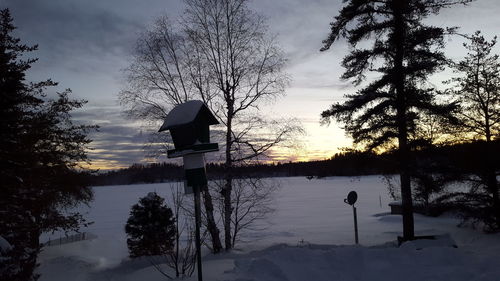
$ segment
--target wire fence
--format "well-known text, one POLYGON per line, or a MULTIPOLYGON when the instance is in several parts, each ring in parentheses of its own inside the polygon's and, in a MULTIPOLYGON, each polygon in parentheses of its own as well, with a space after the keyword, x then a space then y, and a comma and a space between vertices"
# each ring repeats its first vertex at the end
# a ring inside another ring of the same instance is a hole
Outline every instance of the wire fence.
POLYGON ((71 235, 61 236, 58 238, 54 239, 50 239, 44 243, 42 244, 45 246, 52 246, 65 244, 72 243, 85 240, 91 240, 96 238, 98 237, 94 234, 86 232, 81 232, 83 233, 79 233, 71 235))

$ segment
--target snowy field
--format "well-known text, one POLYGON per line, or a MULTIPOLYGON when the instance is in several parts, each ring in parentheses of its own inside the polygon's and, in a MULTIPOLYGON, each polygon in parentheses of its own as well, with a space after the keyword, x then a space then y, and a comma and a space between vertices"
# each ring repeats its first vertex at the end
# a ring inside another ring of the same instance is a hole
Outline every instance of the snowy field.
MULTIPOLYGON (((378 175, 356 178, 338 177, 308 180, 304 178, 280 178, 282 188, 275 194, 275 212, 259 224, 259 230, 246 232, 242 241, 233 252, 214 256, 206 253, 203 258, 204 280, 272 281, 381 280, 459 280, 500 281, 500 234, 487 235, 478 230, 456 227, 458 220, 448 216, 433 218, 415 215, 416 235, 438 235, 449 234, 459 248, 450 247, 446 242, 427 245, 408 243, 399 248, 395 246, 396 236, 401 235, 402 225, 400 216, 388 214, 390 199, 386 188, 378 175), (352 189, 358 193, 357 208, 360 246, 354 245, 352 208, 342 201, 352 189)), ((95 223, 83 230, 96 235, 95 239, 56 246, 46 247, 40 256, 40 281, 79 280, 130 280, 149 281, 167 280, 147 262, 130 260, 128 256, 124 228, 131 206, 150 191, 155 191, 163 197, 171 197, 171 184, 150 184, 142 185, 95 187, 95 200, 87 211, 87 218, 95 223)), ((197 280, 195 275, 187 280, 197 280)))

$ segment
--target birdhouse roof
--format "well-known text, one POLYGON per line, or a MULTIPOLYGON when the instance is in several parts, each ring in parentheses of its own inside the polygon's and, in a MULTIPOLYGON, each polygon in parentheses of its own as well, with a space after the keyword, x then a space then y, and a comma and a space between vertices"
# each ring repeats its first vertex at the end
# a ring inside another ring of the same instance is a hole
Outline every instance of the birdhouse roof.
POLYGON ((202 101, 198 100, 192 100, 176 106, 169 112, 164 122, 159 131, 169 130, 173 128, 188 124, 197 121, 197 117, 201 120, 205 120, 208 125, 218 124, 219 123, 215 117, 208 108, 202 101))

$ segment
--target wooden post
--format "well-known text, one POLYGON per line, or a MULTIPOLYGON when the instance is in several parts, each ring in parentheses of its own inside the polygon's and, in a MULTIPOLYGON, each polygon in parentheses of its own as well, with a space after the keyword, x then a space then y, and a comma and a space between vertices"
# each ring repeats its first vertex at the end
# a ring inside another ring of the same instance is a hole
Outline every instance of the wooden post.
POLYGON ((358 230, 357 219, 357 215, 356 206, 355 208, 353 204, 354 225, 355 233, 355 243, 358 244, 359 244, 358 235, 358 230))
POLYGON ((203 281, 202 274, 201 251, 200 227, 201 220, 200 199, 200 191, 201 187, 197 184, 194 188, 195 210, 195 233, 196 237, 195 238, 197 261, 197 269, 198 281, 203 281))

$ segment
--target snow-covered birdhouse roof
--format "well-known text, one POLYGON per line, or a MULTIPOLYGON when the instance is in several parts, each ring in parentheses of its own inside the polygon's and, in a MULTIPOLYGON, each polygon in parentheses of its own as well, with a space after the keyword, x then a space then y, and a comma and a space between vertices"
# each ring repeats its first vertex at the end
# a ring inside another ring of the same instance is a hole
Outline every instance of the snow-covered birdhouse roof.
POLYGON ((215 143, 210 143, 210 131, 209 126, 215 124, 219 124, 216 118, 202 101, 194 100, 179 105, 172 109, 167 116, 159 131, 159 132, 169 130, 175 149, 167 151, 168 157, 178 157, 192 153, 201 153, 218 150, 218 145, 215 143))
POLYGON ((204 122, 207 126, 219 123, 215 117, 208 108, 202 101, 198 100, 192 100, 179 105, 172 109, 168 114, 163 124, 159 130, 159 132, 186 125, 196 122, 204 122))

